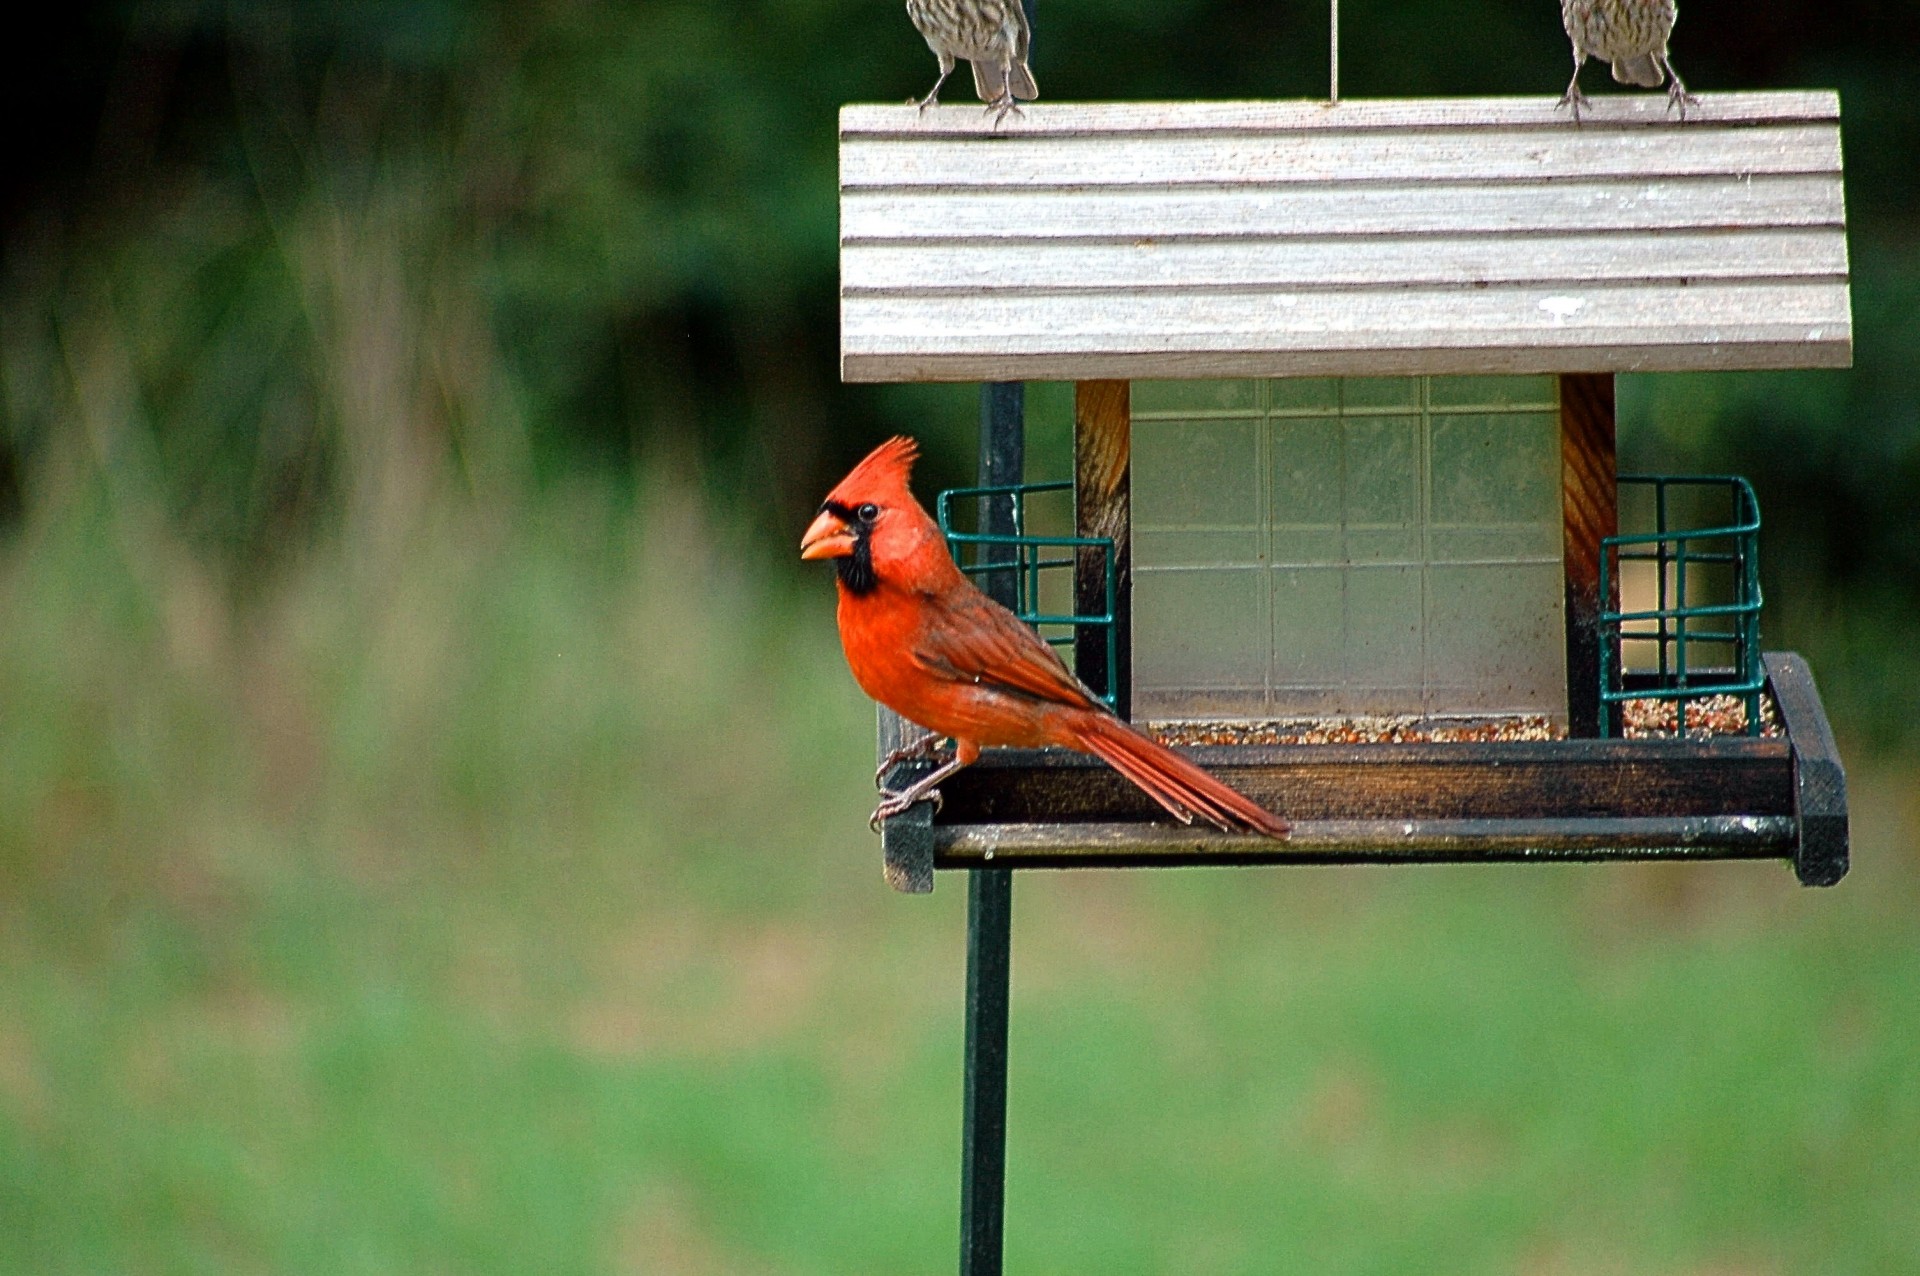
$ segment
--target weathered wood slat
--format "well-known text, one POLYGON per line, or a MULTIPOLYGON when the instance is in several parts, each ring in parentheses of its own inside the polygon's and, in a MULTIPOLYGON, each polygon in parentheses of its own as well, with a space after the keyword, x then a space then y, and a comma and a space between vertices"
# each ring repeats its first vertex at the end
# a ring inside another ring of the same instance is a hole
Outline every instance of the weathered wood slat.
POLYGON ((848 383, 976 382, 992 376, 1024 380, 1145 378, 1149 379, 1267 377, 1545 374, 1570 372, 1715 371, 1850 366, 1850 354, 1836 346, 1811 351, 1803 341, 1622 349, 1618 342, 1510 347, 1411 345, 1396 349, 1365 348, 1290 350, 1138 350, 1010 355, 993 353, 842 355, 842 380, 848 383))
MULTIPOLYGON (((1515 96, 1486 98, 1348 99, 1333 107, 1321 100, 1266 101, 1031 103, 996 126, 977 106, 947 105, 923 111, 896 104, 854 104, 841 107, 838 125, 842 138, 938 135, 1067 136, 1139 132, 1394 129, 1441 127, 1453 129, 1526 128, 1571 130, 1574 125, 1555 97, 1515 96)), ((1670 128, 1840 119, 1839 97, 1833 90, 1702 93, 1683 126, 1675 119, 1663 94, 1598 95, 1583 115, 1582 129, 1592 132, 1617 127, 1670 128)))
POLYGON ((1673 179, 1657 182, 1588 181, 1572 179, 1542 184, 1268 187, 1226 186, 1216 191, 977 191, 894 193, 846 192, 841 201, 842 246, 889 241, 1008 243, 1103 239, 1123 242, 1220 237, 1243 239, 1306 235, 1353 236, 1422 234, 1511 235, 1590 231, 1738 230, 1844 226, 1844 203, 1839 182, 1832 177, 1774 176, 1743 180, 1673 179))
POLYGON ((1207 350, 1213 341, 1238 342, 1249 324, 1257 324, 1269 348, 1323 348, 1342 335, 1375 334, 1392 325, 1381 346, 1427 344, 1430 334, 1452 334, 1457 341, 1574 344, 1631 329, 1644 344, 1797 340, 1818 344, 1849 322, 1845 285, 1812 282, 1740 284, 1717 282, 1687 288, 1687 310, 1676 316, 1672 292, 1622 287, 1563 287, 1413 288, 1339 291, 1221 290, 1183 294, 1143 293, 1122 308, 1108 295, 1043 289, 1007 296, 874 297, 846 314, 848 350, 860 351, 863 342, 908 336, 920 339, 928 352, 1000 351, 1012 354, 1058 348, 1069 338, 1078 350, 1169 348, 1177 338, 1185 348, 1207 350))
POLYGON ((933 829, 937 867, 1114 867, 1201 864, 1440 862, 1542 862, 1623 859, 1749 859, 1790 857, 1794 843, 1794 819, 1777 815, 1681 818, 1458 820, 1387 821, 1377 820, 1296 821, 1286 842, 1161 824, 987 824, 933 829))
POLYGON ((1568 128, 1552 133, 1432 128, 1328 134, 1308 132, 1213 136, 1031 137, 902 139, 843 146, 839 175, 843 189, 935 187, 993 188, 1217 185, 1227 179, 1237 185, 1350 184, 1466 181, 1529 182, 1571 177, 1646 180, 1739 174, 1838 174, 1841 167, 1839 134, 1830 123, 1724 129, 1703 125, 1665 129, 1612 130, 1568 128))
POLYGON ((1170 375, 1383 375, 1395 372, 1515 372, 1663 370, 1750 366, 1845 366, 1851 358, 1849 298, 1844 284, 1716 285, 1671 291, 1625 288, 1406 289, 1397 291, 1143 293, 1120 305, 1104 294, 847 299, 842 310, 843 375, 847 380, 968 379, 991 374, 1089 379, 1170 375), (1673 303, 1676 292, 1687 296, 1684 310, 1673 303))
POLYGON ((842 287, 849 297, 873 294, 1012 293, 1045 288, 1152 290, 1248 287, 1351 288, 1377 286, 1384 277, 1395 287, 1424 285, 1634 283, 1671 288, 1688 281, 1817 278, 1842 280, 1849 270, 1845 234, 1838 227, 1733 233, 1695 230, 1639 235, 1586 232, 1493 240, 1484 235, 1373 236, 1164 241, 1145 239, 1129 243, 1010 243, 986 252, 972 244, 861 244, 849 246, 842 258, 842 287))
POLYGON ((1157 103, 1039 106, 993 130, 972 112, 852 107, 841 116, 843 374, 848 380, 1018 379, 1559 372, 1847 366, 1852 356, 1838 99, 1831 93, 1711 95, 1685 123, 1665 119, 1659 94, 1612 99, 1580 128, 1542 99, 1319 103, 1157 103))
MULTIPOLYGON (((1793 814, 1794 791, 1791 751, 1783 739, 1701 741, 1565 741, 1542 744, 1490 744, 1216 747, 1186 751, 1215 776, 1290 820, 1382 820, 1696 817, 1793 814)), ((935 826, 993 823, 1149 822, 1161 818, 1160 809, 1116 772, 1080 755, 996 750, 943 785, 945 803, 935 826)))
POLYGON ((1716 371, 1850 366, 1850 352, 1836 345, 1811 349, 1798 339, 1736 344, 1694 344, 1624 350, 1619 342, 1493 347, 1464 343, 1450 346, 1410 344, 1402 348, 1351 348, 1248 350, 1224 346, 1217 350, 1172 349, 1020 354, 845 354, 841 361, 842 380, 848 383, 974 382, 993 377, 1025 380, 1142 378, 1146 379, 1280 377, 1537 374, 1580 372, 1716 371))

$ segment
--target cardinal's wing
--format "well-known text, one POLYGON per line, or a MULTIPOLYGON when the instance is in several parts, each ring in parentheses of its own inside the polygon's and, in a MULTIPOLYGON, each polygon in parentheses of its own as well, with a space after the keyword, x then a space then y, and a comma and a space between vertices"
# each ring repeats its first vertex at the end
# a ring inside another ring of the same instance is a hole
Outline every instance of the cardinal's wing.
POLYGON ((1089 689, 1070 672, 1046 642, 1008 610, 973 587, 945 592, 932 600, 914 655, 933 675, 1001 687, 1040 700, 1099 710, 1104 708, 1089 689))

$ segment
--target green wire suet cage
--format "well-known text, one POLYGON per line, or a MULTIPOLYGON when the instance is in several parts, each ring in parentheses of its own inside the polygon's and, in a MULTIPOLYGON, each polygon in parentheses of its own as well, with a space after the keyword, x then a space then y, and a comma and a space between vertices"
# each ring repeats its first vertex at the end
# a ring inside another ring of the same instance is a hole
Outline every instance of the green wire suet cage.
MULTIPOLYGON (((1071 480, 951 489, 938 494, 937 520, 955 561, 966 574, 977 579, 1006 572, 1014 577, 1017 601, 1014 610, 1021 620, 1034 627, 1050 645, 1072 649, 1080 632, 1091 630, 1105 642, 1108 669, 1117 668, 1117 593, 1115 545, 1111 538, 1062 535, 1029 535, 1026 530, 1029 499, 1037 495, 1074 492, 1071 480), (1097 554, 1103 582, 1101 611, 1080 613, 1074 606, 1073 574, 1078 562, 1088 553, 1097 554), (978 526, 986 523, 987 504, 998 498, 1011 504, 1011 533, 1003 534, 956 530, 956 515, 965 502, 978 501, 978 526), (1042 599, 1057 591, 1045 587, 1053 581, 1062 582, 1058 589, 1069 600, 1063 609, 1048 610, 1042 599)), ((1100 698, 1111 706, 1114 702, 1113 688, 1106 688, 1100 698)))
POLYGON ((1623 735, 1623 704, 1632 700, 1661 700, 1675 705, 1675 733, 1686 735, 1689 703, 1714 696, 1735 695, 1744 705, 1746 735, 1761 734, 1760 696, 1766 680, 1758 635, 1762 596, 1758 565, 1759 510, 1752 486, 1742 476, 1621 474, 1618 479, 1623 496, 1636 487, 1652 494, 1654 531, 1602 538, 1600 596, 1605 601, 1629 585, 1630 564, 1645 564, 1653 579, 1652 608, 1631 602, 1601 611, 1600 720, 1602 736, 1623 735), (1624 658, 1628 647, 1652 650, 1652 660, 1630 669, 1624 658), (1724 499, 1725 519, 1698 517, 1701 504, 1724 499), (1706 526, 1680 527, 1684 507, 1706 526))

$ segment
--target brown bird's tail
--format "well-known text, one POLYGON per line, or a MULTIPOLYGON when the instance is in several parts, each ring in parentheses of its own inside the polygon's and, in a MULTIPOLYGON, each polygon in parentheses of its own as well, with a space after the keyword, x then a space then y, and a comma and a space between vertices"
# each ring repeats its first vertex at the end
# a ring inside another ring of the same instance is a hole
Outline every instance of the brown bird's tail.
POLYGON ((983 102, 991 104, 1000 100, 1004 95, 1006 76, 1004 68, 998 63, 985 58, 971 60, 970 64, 974 79, 976 95, 983 102))
POLYGON ((1651 54, 1642 54, 1634 57, 1614 59, 1611 64, 1612 77, 1618 82, 1651 88, 1658 87, 1665 81, 1665 76, 1651 54))
POLYGON ((991 104, 1009 96, 1020 101, 1032 101, 1038 97, 1037 86, 1030 70, 1025 62, 1016 60, 1006 67, 987 59, 978 59, 971 62, 977 96, 984 102, 991 104))
POLYGON ((1036 82, 1026 62, 1018 60, 1010 66, 1009 83, 1012 95, 1017 99, 1023 101, 1036 100, 1039 96, 1036 82))
POLYGON ((1090 713, 1074 724, 1078 746, 1102 758, 1184 824, 1197 818, 1225 831, 1245 830, 1278 839, 1288 837, 1290 824, 1215 779, 1189 761, 1110 716, 1090 713))

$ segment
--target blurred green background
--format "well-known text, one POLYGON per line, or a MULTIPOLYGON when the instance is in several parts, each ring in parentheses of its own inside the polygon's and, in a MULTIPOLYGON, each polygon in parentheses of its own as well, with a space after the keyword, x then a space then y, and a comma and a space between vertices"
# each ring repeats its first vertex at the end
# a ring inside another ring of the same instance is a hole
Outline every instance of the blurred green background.
MULTIPOLYGON (((0 217, 0 1270, 27 1273, 892 1273, 950 1269, 956 1244, 963 891, 950 879, 930 901, 887 892, 868 831, 871 714, 840 663, 827 577, 793 561, 804 517, 842 467, 891 430, 924 438, 923 493, 971 476, 973 389, 836 384, 834 110, 925 91, 933 61, 894 0, 377 0, 356 4, 160 1, 54 7, 10 28, 0 217)), ((1905 0, 1687 0, 1673 54, 1694 89, 1836 86, 1844 97, 1858 344, 1852 372, 1622 379, 1625 463, 1750 474, 1766 512, 1767 643, 1811 658, 1851 770, 1856 868, 1835 891, 1801 891, 1783 866, 1211 871, 1023 876, 1016 894, 1008 1250, 1010 1271, 1619 1274, 1920 1272, 1920 317, 1920 11, 1905 0)), ((1311 96, 1324 91, 1325 9, 1304 0, 1042 0, 1035 67, 1048 99, 1311 96)), ((1559 93, 1569 64, 1553 0, 1347 0, 1342 45, 1347 95, 1559 93)), ((1067 389, 1033 389, 1033 477, 1065 474, 1067 389)))

